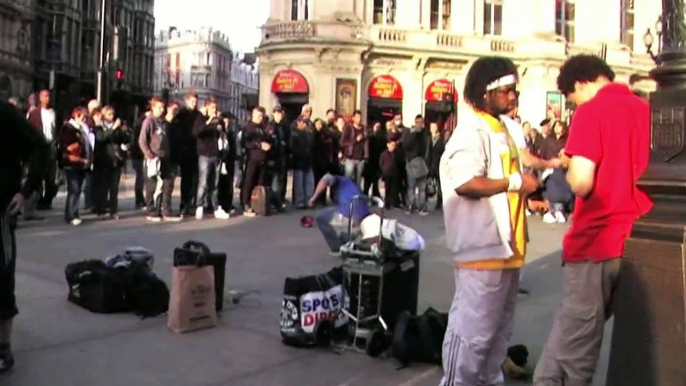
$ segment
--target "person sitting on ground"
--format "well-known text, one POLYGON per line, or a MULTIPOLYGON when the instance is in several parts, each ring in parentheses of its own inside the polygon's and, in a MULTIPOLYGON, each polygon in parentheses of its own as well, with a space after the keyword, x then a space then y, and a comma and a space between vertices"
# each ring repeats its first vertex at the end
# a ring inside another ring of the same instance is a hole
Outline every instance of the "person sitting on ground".
MULTIPOLYGON (((338 176, 327 173, 321 179, 308 203, 310 207, 315 207, 317 198, 329 188, 333 191, 333 196, 336 202, 336 206, 323 209, 316 214, 315 219, 316 224, 323 236, 330 250, 330 255, 335 256, 339 256, 342 243, 339 233, 347 230, 350 214, 350 205, 354 197, 363 194, 361 188, 350 178, 343 176, 338 176)), ((355 206, 353 216, 353 225, 357 225, 370 213, 367 202, 360 200, 355 206)))

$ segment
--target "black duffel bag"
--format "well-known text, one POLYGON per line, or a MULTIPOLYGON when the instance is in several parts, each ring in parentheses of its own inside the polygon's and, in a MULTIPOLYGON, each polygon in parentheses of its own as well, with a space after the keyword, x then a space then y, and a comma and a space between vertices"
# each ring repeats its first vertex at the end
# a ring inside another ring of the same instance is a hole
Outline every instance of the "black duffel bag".
POLYGON ((180 247, 175 248, 174 253, 174 259, 173 263, 174 267, 185 266, 192 266, 205 265, 212 266, 214 271, 215 289, 215 305, 216 311, 222 311, 224 302, 225 269, 227 257, 226 253, 213 253, 206 244, 198 241, 189 240, 180 247))
POLYGON ((68 300, 73 303, 95 313, 111 313, 126 312, 130 310, 125 294, 128 279, 125 270, 110 268, 101 260, 87 260, 68 264, 65 269, 65 276, 69 287, 68 300))

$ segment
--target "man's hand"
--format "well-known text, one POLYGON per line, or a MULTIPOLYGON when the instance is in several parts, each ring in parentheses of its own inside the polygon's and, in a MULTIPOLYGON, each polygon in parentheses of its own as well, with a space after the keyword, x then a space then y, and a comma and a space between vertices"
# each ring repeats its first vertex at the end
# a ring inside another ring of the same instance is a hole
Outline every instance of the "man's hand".
POLYGON ((314 207, 316 203, 316 201, 314 197, 312 198, 310 198, 308 202, 308 206, 310 207, 314 207))
POLYGON ((358 134, 356 137, 356 141, 359 142, 361 142, 364 138, 365 137, 361 134, 358 134))
POLYGON ((560 157, 560 159, 561 167, 566 169, 569 168, 569 164, 571 159, 566 154, 562 154, 560 157))
POLYGON ((561 166, 561 161, 559 158, 555 158, 548 161, 548 167, 551 168, 560 168, 561 166))
POLYGON ((267 150, 268 152, 271 148, 271 145, 267 142, 261 142, 261 149, 266 152, 267 150))
POLYGON ((113 125, 113 129, 116 129, 120 127, 121 125, 121 121, 118 117, 118 120, 117 118, 113 125))
POLYGON ((519 191, 524 194, 530 194, 534 192, 538 189, 540 185, 538 179, 532 174, 526 173, 521 174, 522 181, 522 185, 519 191))
POLYGON ((10 215, 16 215, 22 212, 24 208, 25 204, 25 198, 22 193, 16 193, 12 199, 9 205, 8 204, 7 210, 10 215))

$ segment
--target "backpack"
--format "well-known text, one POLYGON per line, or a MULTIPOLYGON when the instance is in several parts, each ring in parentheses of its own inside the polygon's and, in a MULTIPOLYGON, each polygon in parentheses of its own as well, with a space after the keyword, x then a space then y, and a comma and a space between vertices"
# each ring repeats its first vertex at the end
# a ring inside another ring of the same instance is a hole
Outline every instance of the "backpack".
POLYGON ((442 361, 442 345, 445 333, 447 329, 448 313, 441 313, 432 308, 428 308, 422 315, 417 316, 413 316, 407 311, 401 313, 396 323, 393 334, 392 350, 392 356, 398 360, 404 368, 412 362, 428 363, 432 364, 441 365, 442 361))
POLYGON ((126 268, 126 273, 128 280, 124 290, 125 298, 132 312, 141 318, 154 317, 167 312, 169 303, 170 295, 169 290, 165 282, 158 278, 152 271, 147 263, 135 260, 126 268))

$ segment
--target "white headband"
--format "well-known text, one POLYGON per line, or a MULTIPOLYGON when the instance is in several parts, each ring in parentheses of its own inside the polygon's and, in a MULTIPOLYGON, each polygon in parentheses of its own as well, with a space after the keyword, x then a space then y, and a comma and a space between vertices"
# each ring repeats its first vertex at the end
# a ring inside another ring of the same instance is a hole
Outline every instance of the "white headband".
POLYGON ((486 91, 491 91, 496 89, 500 87, 512 85, 517 83, 517 80, 515 75, 511 74, 510 75, 506 75, 490 83, 486 86, 486 91))

